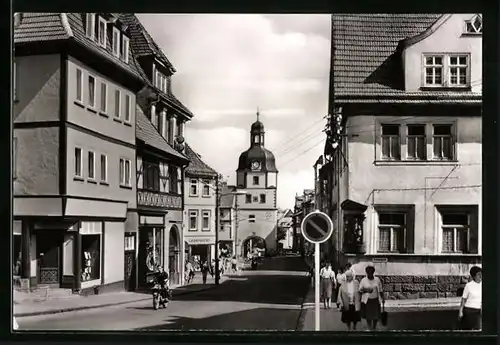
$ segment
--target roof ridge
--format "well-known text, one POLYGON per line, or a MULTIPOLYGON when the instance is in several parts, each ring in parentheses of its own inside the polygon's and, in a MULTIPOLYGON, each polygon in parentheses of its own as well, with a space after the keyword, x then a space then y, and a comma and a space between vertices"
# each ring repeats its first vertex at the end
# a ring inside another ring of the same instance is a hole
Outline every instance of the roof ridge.
POLYGON ((67 13, 60 13, 60 16, 61 24, 63 27, 67 35, 72 38, 73 37, 74 37, 72 29, 70 25, 67 17, 67 13))

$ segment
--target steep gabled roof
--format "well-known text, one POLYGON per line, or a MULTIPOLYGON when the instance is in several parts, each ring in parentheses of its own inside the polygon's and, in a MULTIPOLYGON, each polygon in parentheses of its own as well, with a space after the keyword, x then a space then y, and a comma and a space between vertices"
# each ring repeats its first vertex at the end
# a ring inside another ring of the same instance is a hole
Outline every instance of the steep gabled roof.
MULTIPOLYGON (((135 14, 120 14, 119 19, 121 21, 128 26, 128 31, 130 34, 130 43, 132 51, 137 58, 153 55, 154 56, 173 72, 176 72, 174 67, 140 21, 135 14)), ((141 66, 138 66, 142 76, 147 80, 147 84, 158 92, 165 102, 173 108, 189 118, 194 116, 192 112, 172 93, 166 93, 156 88, 146 75, 141 66)))
POLYGON ((156 43, 142 24, 135 14, 126 13, 122 13, 119 17, 119 19, 129 26, 129 30, 131 38, 131 46, 135 53, 138 57, 142 56, 146 56, 153 55, 157 58, 169 68, 175 71, 175 68, 166 56, 161 49, 156 43))
POLYGON ((188 158, 170 146, 167 141, 163 138, 146 116, 145 116, 143 112, 138 105, 136 108, 136 138, 141 141, 150 146, 162 151, 167 154, 176 158, 183 160, 188 160, 188 158))
POLYGON ((14 44, 22 44, 40 42, 67 40, 73 40, 84 47, 117 65, 137 78, 143 80, 143 77, 137 68, 137 63, 132 53, 130 54, 128 63, 113 55, 110 36, 107 37, 107 41, 106 48, 99 46, 96 41, 86 37, 84 27, 85 17, 85 13, 32 13, 26 12, 22 14, 20 22, 14 29, 14 44))
POLYGON ((186 174, 192 176, 199 177, 203 177, 214 178, 218 176, 217 172, 203 161, 199 155, 186 143, 185 146, 185 153, 190 162, 190 163, 186 169, 186 174))
POLYGON ((400 52, 396 49, 402 40, 419 35, 428 29, 444 15, 438 14, 428 14, 416 13, 414 14, 336 14, 332 16, 332 51, 333 65, 332 63, 334 96, 337 100, 358 102, 358 98, 383 97, 389 98, 403 96, 415 99, 425 97, 432 99, 459 97, 466 99, 478 97, 477 93, 467 92, 418 92, 408 93, 404 92, 404 74, 400 52))

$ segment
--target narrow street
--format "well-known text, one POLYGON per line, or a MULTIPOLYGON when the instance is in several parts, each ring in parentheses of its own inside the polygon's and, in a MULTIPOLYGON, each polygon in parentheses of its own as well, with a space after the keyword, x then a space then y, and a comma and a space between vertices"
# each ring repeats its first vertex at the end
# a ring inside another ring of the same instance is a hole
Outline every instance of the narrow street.
POLYGON ((180 296, 169 304, 167 309, 153 310, 151 301, 146 301, 96 309, 41 316, 24 317, 17 319, 21 330, 229 330, 295 330, 300 316, 301 304, 308 288, 307 269, 302 260, 297 257, 265 259, 258 271, 245 271, 213 289, 180 296))

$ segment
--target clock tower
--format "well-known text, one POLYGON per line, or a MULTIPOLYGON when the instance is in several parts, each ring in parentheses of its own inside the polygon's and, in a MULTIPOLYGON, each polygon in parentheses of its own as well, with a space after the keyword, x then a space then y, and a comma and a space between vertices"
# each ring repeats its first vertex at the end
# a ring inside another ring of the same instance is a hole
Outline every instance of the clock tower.
POLYGON ((265 148, 265 131, 264 126, 260 119, 260 114, 257 110, 257 120, 251 125, 250 134, 250 148, 240 155, 237 173, 237 189, 246 191, 246 195, 237 195, 237 211, 235 225, 235 243, 237 254, 245 257, 250 253, 263 253, 267 250, 276 250, 277 246, 276 236, 277 220, 277 177, 278 173, 274 155, 265 148))

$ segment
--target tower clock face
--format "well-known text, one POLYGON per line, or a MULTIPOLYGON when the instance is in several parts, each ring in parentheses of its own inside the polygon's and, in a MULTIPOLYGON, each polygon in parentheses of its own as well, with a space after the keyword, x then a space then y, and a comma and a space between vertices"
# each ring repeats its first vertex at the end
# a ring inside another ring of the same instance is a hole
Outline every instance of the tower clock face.
POLYGON ((251 165, 253 171, 254 170, 260 170, 261 166, 260 162, 256 161, 253 161, 251 165))

